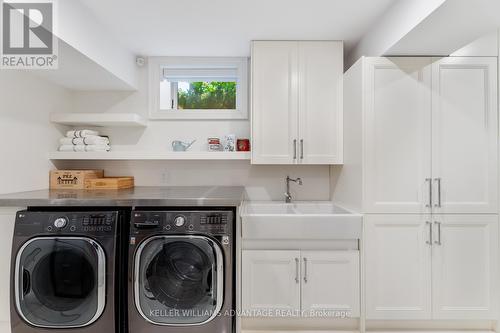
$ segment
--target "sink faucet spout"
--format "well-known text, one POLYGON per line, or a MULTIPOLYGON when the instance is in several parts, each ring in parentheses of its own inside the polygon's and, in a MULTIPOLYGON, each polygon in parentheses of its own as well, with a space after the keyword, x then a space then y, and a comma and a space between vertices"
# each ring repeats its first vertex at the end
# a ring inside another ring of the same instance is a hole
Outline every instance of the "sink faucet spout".
POLYGON ((285 180, 286 185, 285 200, 286 203, 291 203, 292 201, 292 196, 290 192, 290 182, 294 182, 298 184, 298 185, 302 185, 303 183, 301 178, 292 179, 288 175, 285 180))

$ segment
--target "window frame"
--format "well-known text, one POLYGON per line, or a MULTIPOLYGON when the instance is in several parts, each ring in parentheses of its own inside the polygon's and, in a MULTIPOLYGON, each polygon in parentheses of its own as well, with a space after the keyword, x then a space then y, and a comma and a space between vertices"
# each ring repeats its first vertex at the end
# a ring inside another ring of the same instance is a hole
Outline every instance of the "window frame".
POLYGON ((177 119, 181 120, 198 119, 239 119, 244 120, 248 119, 248 61, 248 57, 150 57, 148 60, 149 88, 149 119, 177 119), (174 109, 160 109, 160 79, 163 74, 163 69, 169 66, 180 68, 184 67, 215 68, 236 68, 238 73, 236 83, 236 109, 227 110, 225 109, 187 109, 178 110, 176 104, 174 109))

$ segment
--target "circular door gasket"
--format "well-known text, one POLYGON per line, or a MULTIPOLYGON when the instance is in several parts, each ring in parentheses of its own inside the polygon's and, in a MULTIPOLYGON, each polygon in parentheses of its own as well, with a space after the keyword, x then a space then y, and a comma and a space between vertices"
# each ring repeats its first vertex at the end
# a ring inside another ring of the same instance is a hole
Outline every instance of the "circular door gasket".
POLYGON ((93 291, 96 285, 95 276, 97 275, 92 265, 83 252, 73 248, 64 248, 46 255, 38 261, 33 270, 33 276, 32 285, 33 291, 36 296, 44 306, 55 311, 70 311, 76 308, 86 301, 88 297, 93 291))
POLYGON ((193 243, 182 241, 176 241, 162 245, 162 249, 155 255, 147 266, 146 273, 146 279, 149 290, 160 303, 171 308, 184 309, 188 309, 192 308, 202 300, 210 287, 213 264, 205 252, 193 243))

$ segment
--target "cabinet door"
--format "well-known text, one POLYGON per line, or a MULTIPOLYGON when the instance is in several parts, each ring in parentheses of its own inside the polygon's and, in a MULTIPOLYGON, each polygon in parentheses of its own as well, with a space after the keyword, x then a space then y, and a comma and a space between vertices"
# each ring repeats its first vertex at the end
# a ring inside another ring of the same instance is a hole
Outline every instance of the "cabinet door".
POLYGON ((248 313, 256 315, 258 311, 269 311, 272 315, 272 311, 300 311, 300 251, 290 251, 244 250, 242 257, 242 309, 248 313))
POLYGON ((365 146, 364 153, 366 163, 364 168, 365 182, 365 213, 422 213, 429 212, 431 164, 431 77, 430 58, 367 58, 365 65, 365 80, 364 121, 365 131, 364 142, 365 146))
POLYGON ((497 227, 498 217, 494 215, 443 215, 434 217, 434 240, 432 265, 433 283, 433 319, 497 319, 497 287, 498 281, 497 268, 498 234, 497 227))
POLYGON ((435 195, 434 195, 435 213, 497 213, 497 140, 497 81, 496 58, 479 57, 469 58, 459 58, 448 57, 441 60, 435 59, 433 66, 433 131, 432 158, 435 195), (439 192, 439 179, 441 183, 439 192))
POLYGON ((343 43, 338 41, 308 41, 299 43, 299 162, 306 164, 342 164, 343 148, 343 106, 342 102, 343 92, 343 43))
POLYGON ((252 164, 292 164, 297 162, 298 106, 297 94, 298 84, 297 76, 298 66, 298 42, 257 41, 252 43, 252 164))
POLYGON ((413 319, 431 319, 431 246, 430 219, 426 221, 425 216, 417 215, 366 215, 365 220, 365 227, 366 307, 368 319, 394 319, 398 320, 413 319))
POLYGON ((302 308, 303 314, 307 316, 325 312, 330 316, 335 317, 359 317, 360 309, 360 290, 359 267, 359 251, 302 251, 302 259, 303 263, 302 272, 303 277, 302 284, 302 308))

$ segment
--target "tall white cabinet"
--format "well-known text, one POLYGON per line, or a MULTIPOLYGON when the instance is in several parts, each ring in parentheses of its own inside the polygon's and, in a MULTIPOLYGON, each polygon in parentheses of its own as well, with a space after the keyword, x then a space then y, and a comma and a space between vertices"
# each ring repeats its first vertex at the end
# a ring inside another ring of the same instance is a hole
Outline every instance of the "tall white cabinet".
POLYGON ((479 57, 434 58, 426 57, 363 58, 345 73, 344 96, 345 141, 344 165, 334 185, 333 200, 341 205, 365 213, 365 259, 366 317, 370 320, 460 319, 479 320, 497 319, 498 299, 498 160, 497 58, 479 57))
MULTIPOLYGON (((357 68, 349 69, 357 74, 349 73, 345 75, 365 90, 363 94, 346 90, 346 98, 358 98, 363 102, 355 111, 346 100, 346 128, 351 128, 351 112, 362 112, 362 119, 352 126, 360 127, 361 140, 348 148, 363 148, 363 201, 357 203, 364 213, 497 213, 498 204, 497 189, 498 128, 497 107, 497 81, 496 58, 477 57, 468 58, 367 58, 356 64, 357 68)), ((350 162, 347 155, 345 164, 350 162)))
MULTIPOLYGON (((363 106, 364 127, 362 135, 364 145, 365 173, 363 212, 368 213, 421 213, 429 210, 429 181, 431 174, 431 58, 370 58, 361 64, 365 67, 361 84, 365 87, 366 94, 362 96, 363 106)), ((346 108, 346 113, 353 111, 346 108)))
POLYGON ((435 61, 432 66, 433 101, 432 106, 432 175, 434 188, 433 213, 497 213, 498 200, 497 195, 498 154, 497 83, 497 58, 445 58, 435 61))
POLYGON ((342 100, 343 96, 343 44, 339 41, 253 41, 252 46, 252 98, 252 164, 342 164, 343 146, 342 100))

